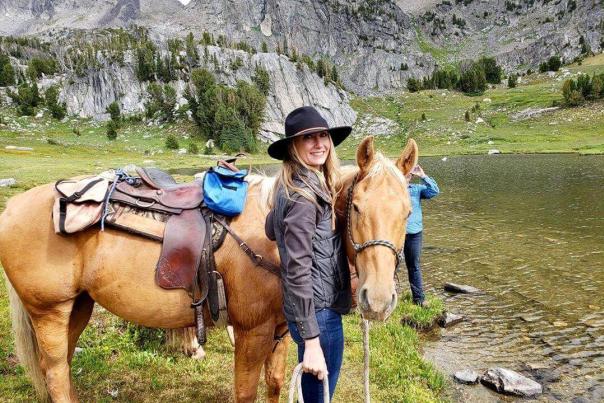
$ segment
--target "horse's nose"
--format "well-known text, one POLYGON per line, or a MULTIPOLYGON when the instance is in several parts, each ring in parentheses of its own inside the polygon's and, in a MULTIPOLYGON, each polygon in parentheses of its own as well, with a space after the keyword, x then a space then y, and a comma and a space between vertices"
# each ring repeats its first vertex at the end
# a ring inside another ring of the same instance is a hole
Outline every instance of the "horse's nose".
POLYGON ((358 296, 360 308, 364 311, 370 310, 369 309, 369 303, 367 295, 367 287, 362 287, 359 292, 358 296))

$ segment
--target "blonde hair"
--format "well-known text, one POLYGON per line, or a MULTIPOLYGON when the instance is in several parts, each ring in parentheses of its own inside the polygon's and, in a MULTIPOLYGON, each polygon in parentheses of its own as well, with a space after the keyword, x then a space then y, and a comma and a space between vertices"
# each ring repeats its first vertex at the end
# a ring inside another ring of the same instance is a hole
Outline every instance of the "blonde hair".
POLYGON ((313 168, 303 161, 295 145, 295 141, 290 141, 288 145, 288 154, 283 161, 282 167, 275 181, 273 192, 273 205, 278 193, 278 188, 283 187, 286 197, 291 200, 294 193, 298 193, 302 197, 312 202, 318 207, 318 203, 312 189, 311 185, 307 183, 303 175, 299 175, 300 171, 305 168, 316 174, 322 187, 331 197, 332 220, 335 222, 335 215, 334 206, 338 195, 342 188, 340 177, 340 167, 339 162, 331 136, 329 136, 330 148, 325 162, 320 169, 313 168), (295 185, 293 179, 296 176, 306 184, 306 188, 295 185))

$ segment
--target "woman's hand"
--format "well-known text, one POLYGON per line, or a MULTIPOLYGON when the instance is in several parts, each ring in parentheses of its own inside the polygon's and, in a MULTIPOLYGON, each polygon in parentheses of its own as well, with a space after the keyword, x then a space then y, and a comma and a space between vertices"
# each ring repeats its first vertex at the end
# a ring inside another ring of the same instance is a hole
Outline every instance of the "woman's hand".
POLYGON ((420 165, 416 165, 412 170, 411 173, 415 176, 422 178, 426 177, 426 175, 425 173, 420 165))
POLYGON ((328 373, 324 356, 320 343, 319 336, 314 338, 305 340, 305 348, 302 365, 303 371, 305 372, 314 374, 320 380, 326 378, 328 373))

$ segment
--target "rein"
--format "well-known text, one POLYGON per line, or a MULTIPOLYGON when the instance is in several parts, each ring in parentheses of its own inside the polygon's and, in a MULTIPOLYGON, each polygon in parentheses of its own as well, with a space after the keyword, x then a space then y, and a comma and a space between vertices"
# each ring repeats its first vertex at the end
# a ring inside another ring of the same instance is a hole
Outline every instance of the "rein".
POLYGON ((392 241, 384 240, 380 240, 376 239, 367 241, 361 244, 355 242, 352 234, 351 217, 353 190, 359 179, 359 174, 356 174, 352 183, 348 190, 346 210, 347 230, 349 239, 355 252, 355 261, 357 255, 365 249, 371 246, 383 246, 389 248, 394 253, 396 260, 396 266, 397 268, 402 260, 403 248, 398 251, 392 241))

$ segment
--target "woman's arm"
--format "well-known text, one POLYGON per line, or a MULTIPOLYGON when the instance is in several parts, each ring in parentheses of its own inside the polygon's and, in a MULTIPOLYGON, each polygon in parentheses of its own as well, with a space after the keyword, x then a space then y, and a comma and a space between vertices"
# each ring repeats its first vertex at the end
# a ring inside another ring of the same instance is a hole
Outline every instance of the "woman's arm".
POLYGON ((319 330, 315 315, 313 295, 313 286, 311 273, 312 261, 312 239, 316 229, 316 206, 311 202, 301 197, 297 197, 290 203, 284 218, 284 245, 287 252, 287 260, 285 264, 285 271, 283 280, 287 283, 288 294, 285 299, 284 303, 290 304, 289 310, 294 312, 297 328, 303 339, 313 338, 319 335, 319 330))
POLYGON ((285 303, 291 304, 291 308, 295 315, 296 325, 299 333, 305 341, 305 349, 302 364, 304 371, 316 375, 320 381, 327 376, 327 369, 324 355, 319 340, 319 329, 314 308, 312 274, 311 276, 312 258, 312 239, 316 229, 316 220, 317 208, 313 203, 299 196, 287 211, 284 220, 284 241, 288 256, 284 279, 288 284, 288 294, 285 299, 285 303))

